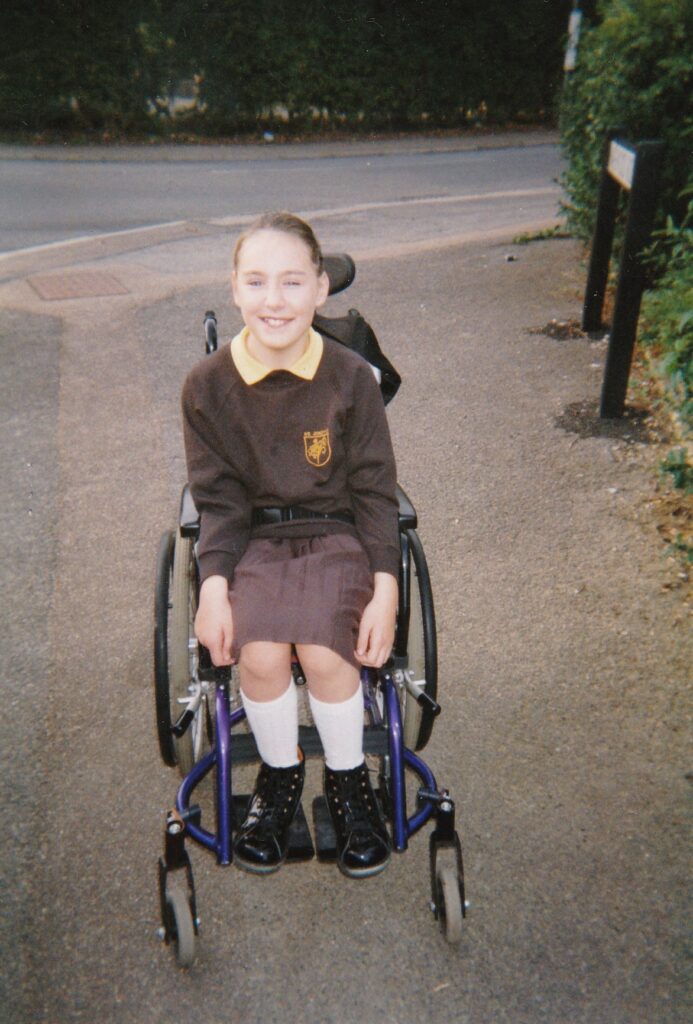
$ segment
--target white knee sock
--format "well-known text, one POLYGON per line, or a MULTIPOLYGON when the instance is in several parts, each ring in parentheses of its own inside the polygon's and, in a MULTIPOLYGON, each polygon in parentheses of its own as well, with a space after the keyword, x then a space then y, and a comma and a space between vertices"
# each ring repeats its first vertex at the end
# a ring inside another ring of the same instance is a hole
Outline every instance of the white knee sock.
POLYGON ((297 688, 292 678, 287 689, 279 698, 266 702, 251 701, 241 690, 240 694, 246 715, 262 760, 272 767, 281 768, 294 766, 299 762, 298 747, 298 713, 297 688))
POLYGON ((309 701, 312 715, 324 749, 326 765, 334 771, 349 770, 360 766, 364 761, 363 745, 364 703, 360 684, 355 694, 344 702, 330 703, 317 700, 309 691, 309 701))

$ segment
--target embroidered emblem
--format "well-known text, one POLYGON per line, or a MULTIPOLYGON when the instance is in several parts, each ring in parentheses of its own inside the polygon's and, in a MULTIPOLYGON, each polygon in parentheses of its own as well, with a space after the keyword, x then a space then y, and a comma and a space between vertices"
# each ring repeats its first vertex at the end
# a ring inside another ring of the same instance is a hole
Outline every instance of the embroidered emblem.
POLYGON ((325 429, 317 432, 304 432, 304 448, 306 457, 309 463, 319 468, 325 465, 330 461, 331 455, 331 451, 329 435, 329 430, 325 429))

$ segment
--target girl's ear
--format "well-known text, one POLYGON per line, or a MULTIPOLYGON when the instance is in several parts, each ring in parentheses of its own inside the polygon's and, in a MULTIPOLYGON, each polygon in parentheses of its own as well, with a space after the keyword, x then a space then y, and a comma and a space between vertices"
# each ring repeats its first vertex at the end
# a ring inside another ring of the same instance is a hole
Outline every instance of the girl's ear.
POLYGON ((325 302, 329 294, 330 281, 327 274, 324 270, 320 275, 318 281, 319 286, 318 289, 318 294, 316 304, 316 308, 322 306, 325 302))

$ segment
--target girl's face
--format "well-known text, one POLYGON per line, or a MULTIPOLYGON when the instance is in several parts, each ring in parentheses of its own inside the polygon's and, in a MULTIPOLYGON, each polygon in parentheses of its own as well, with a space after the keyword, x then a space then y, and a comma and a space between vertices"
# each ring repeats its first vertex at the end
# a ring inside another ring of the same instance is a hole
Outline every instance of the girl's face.
POLYGON ((232 287, 234 300, 250 333, 248 344, 251 355, 266 365, 276 369, 289 369, 301 356, 307 348, 309 330, 315 310, 328 298, 329 282, 326 273, 318 274, 306 245, 300 238, 282 231, 264 229, 254 233, 242 244, 232 276, 232 287))

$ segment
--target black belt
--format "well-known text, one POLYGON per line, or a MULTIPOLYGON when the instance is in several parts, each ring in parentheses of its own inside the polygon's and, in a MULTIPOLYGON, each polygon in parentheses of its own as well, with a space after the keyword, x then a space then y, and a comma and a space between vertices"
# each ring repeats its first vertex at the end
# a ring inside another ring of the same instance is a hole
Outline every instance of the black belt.
POLYGON ((275 524, 305 519, 328 521, 332 520, 351 524, 355 522, 353 515, 346 513, 321 513, 299 506, 288 506, 284 507, 274 507, 254 508, 252 514, 252 524, 255 526, 275 524))

